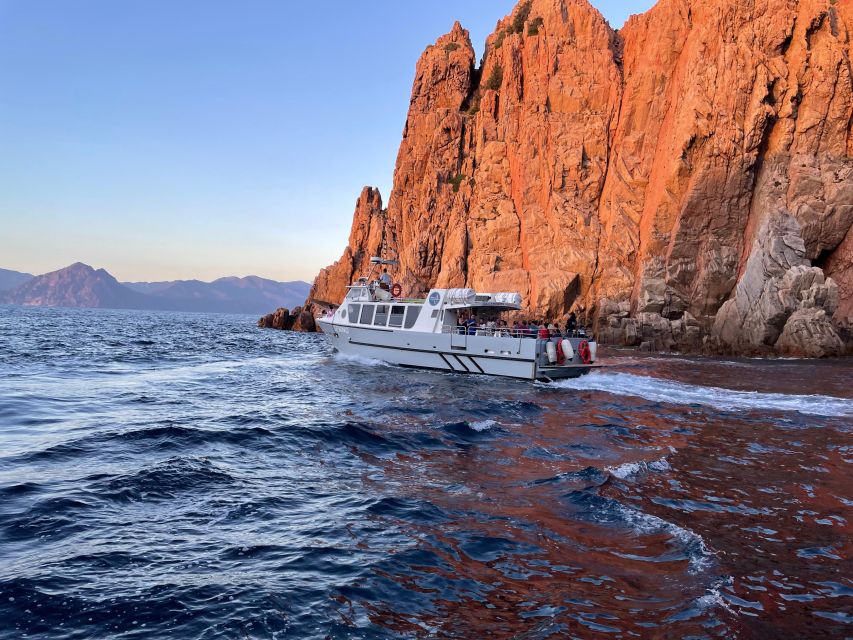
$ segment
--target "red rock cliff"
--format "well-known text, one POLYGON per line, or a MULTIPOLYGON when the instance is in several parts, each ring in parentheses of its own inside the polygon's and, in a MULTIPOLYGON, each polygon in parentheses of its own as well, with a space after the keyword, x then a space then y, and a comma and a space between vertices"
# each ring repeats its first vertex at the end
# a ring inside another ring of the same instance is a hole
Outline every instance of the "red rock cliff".
POLYGON ((595 325, 604 341, 636 344, 645 340, 659 347, 829 355, 840 352, 853 322, 853 94, 850 61, 853 0, 662 0, 646 14, 632 17, 618 34, 586 0, 535 0, 520 3, 487 40, 485 55, 478 68, 467 32, 458 23, 419 59, 387 210, 375 190, 366 189, 359 198, 349 245, 340 261, 319 273, 311 298, 334 303, 384 243, 401 260, 396 276, 410 296, 434 287, 467 286, 483 291, 519 290, 535 315, 555 318, 574 308, 595 325))

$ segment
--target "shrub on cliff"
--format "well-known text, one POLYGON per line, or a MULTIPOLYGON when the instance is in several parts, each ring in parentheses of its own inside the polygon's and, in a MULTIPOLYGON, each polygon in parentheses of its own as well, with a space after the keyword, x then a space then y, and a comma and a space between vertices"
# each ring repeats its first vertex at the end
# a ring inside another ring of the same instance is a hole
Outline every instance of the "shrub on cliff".
POLYGON ((471 116, 475 115, 480 111, 480 107, 481 97, 478 90, 474 95, 471 100, 470 105, 467 110, 467 115, 471 116))
POLYGON ((501 88, 503 80, 503 68, 499 65, 495 65, 492 70, 486 83, 485 88, 488 90, 493 90, 497 91, 501 88))
POLYGON ((529 17, 531 10, 531 0, 527 0, 519 9, 514 17, 509 30, 513 33, 522 33, 524 25, 529 17))
POLYGON ((540 16, 534 19, 528 26, 527 35, 532 36, 538 35, 539 29, 543 24, 543 18, 540 16))

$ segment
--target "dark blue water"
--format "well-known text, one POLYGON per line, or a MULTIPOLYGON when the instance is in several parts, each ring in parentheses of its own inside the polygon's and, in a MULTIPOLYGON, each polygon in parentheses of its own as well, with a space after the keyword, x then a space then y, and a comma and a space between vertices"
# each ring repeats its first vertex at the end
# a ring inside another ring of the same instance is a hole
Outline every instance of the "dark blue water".
POLYGON ((852 635, 853 367, 847 362, 726 361, 611 355, 612 369, 557 386, 413 371, 334 357, 320 336, 256 329, 252 317, 0 307, 0 638, 34 638, 682 638, 844 637, 852 635))

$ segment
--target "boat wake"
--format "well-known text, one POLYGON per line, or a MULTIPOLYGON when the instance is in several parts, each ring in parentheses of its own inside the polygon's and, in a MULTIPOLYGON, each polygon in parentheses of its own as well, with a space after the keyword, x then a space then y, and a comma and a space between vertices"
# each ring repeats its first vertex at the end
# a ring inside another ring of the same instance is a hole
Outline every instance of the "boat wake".
POLYGON ((581 378, 558 381, 551 386, 566 389, 600 391, 623 396, 633 396, 652 401, 688 405, 710 406, 721 410, 744 411, 754 410, 785 411, 794 411, 804 414, 831 417, 853 416, 853 400, 831 396, 817 395, 799 395, 752 392, 713 387, 700 386, 646 376, 624 373, 610 373, 594 372, 581 378))
POLYGON ((340 352, 336 352, 333 356, 334 359, 342 362, 355 364, 368 367, 389 367, 391 365, 384 361, 364 356, 348 354, 344 354, 340 352))

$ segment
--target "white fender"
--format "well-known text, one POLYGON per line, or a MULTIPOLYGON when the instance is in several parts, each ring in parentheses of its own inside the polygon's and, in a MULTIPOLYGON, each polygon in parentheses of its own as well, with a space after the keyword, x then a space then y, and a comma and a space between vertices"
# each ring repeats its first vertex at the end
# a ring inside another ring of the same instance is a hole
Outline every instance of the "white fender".
POLYGON ((564 356, 567 362, 573 361, 574 356, 574 351, 570 341, 567 337, 562 340, 562 347, 564 356))
POLYGON ((590 361, 595 362, 597 358, 597 343, 594 341, 589 341, 590 355, 590 361))
POLYGON ((556 363, 557 359, 556 346, 552 341, 547 341, 546 346, 547 356, 550 363, 552 364, 556 363))

